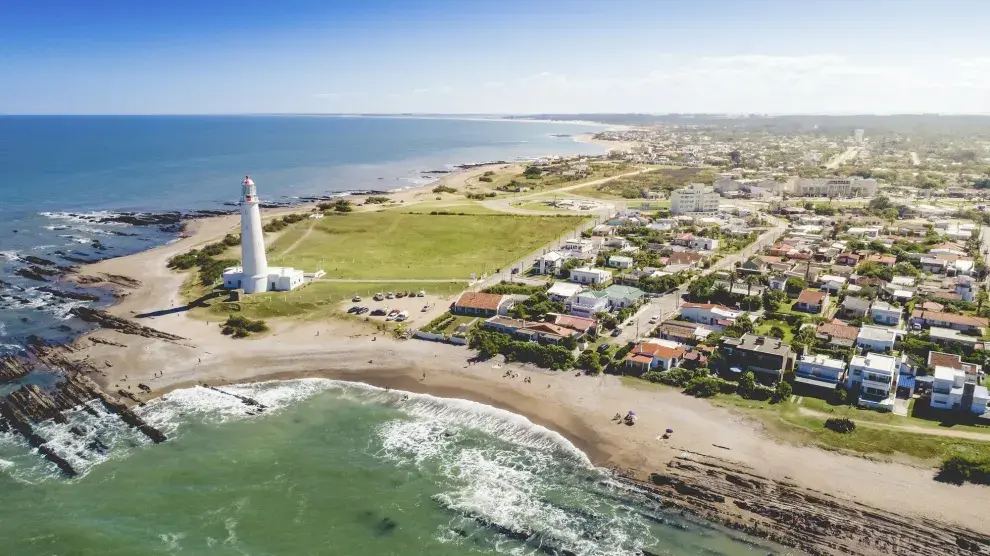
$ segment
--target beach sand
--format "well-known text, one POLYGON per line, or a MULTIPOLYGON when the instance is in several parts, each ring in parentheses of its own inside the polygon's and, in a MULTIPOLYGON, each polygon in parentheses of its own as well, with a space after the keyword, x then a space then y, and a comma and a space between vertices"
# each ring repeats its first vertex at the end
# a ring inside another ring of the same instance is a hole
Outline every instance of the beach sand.
MULTIPOLYGON (((189 339, 173 343, 100 329, 79 340, 75 358, 109 362, 94 379, 112 393, 121 388, 139 394, 138 383, 150 385, 153 396, 203 382, 215 384, 313 376, 364 382, 378 386, 472 400, 522 414, 534 422, 560 432, 600 466, 623 468, 643 480, 685 452, 708 455, 773 480, 789 483, 919 520, 935 520, 990 534, 984 507, 990 496, 990 488, 971 485, 959 487, 933 481, 933 470, 892 462, 886 462, 778 442, 768 434, 760 423, 665 387, 627 387, 618 376, 578 376, 573 372, 551 372, 516 364, 501 364, 496 361, 468 364, 473 353, 463 347, 417 340, 396 340, 361 322, 336 319, 319 322, 292 320, 268 322, 273 329, 261 337, 237 340, 220 334, 220 321, 205 322, 180 312, 135 320, 141 324, 189 339), (640 416, 637 425, 618 425, 611 417, 631 410, 640 416), (91 342, 89 338, 110 340, 126 347, 91 342), (659 438, 668 427, 676 431, 668 441, 659 438)), ((195 220, 181 240, 155 249, 86 266, 79 271, 84 275, 124 275, 142 282, 137 288, 117 287, 123 297, 109 312, 124 317, 182 306, 179 290, 186 276, 166 269, 167 258, 212 241, 236 229, 239 222, 237 215, 195 220)), ((422 191, 404 191, 411 203, 423 198, 422 191)))

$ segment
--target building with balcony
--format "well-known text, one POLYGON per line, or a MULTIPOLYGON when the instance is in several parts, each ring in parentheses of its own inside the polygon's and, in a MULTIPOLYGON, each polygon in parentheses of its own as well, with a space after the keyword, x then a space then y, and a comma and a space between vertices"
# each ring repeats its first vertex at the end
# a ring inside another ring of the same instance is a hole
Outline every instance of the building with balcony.
POLYGON ((900 324, 901 308, 882 301, 875 301, 870 308, 870 316, 874 323, 890 326, 897 326, 900 324))
POLYGON ((571 270, 569 280, 576 283, 593 285, 606 283, 612 279, 613 273, 609 270, 600 269, 589 267, 576 268, 571 270))
POLYGON ((670 195, 671 205, 671 214, 699 213, 713 213, 718 212, 720 196, 712 187, 697 183, 694 183, 684 188, 672 191, 670 195))
POLYGON ((900 364, 894 357, 873 353, 866 354, 853 356, 849 366, 846 384, 847 388, 859 387, 859 395, 858 404, 862 406, 892 411, 898 381, 900 364))
POLYGON ((783 378, 783 373, 793 365, 794 354, 790 347, 779 339, 751 334, 745 334, 739 338, 723 338, 721 344, 724 360, 729 367, 738 369, 743 372, 752 371, 759 382, 772 383, 778 382, 783 378))
POLYGON ((846 363, 841 360, 832 358, 819 354, 805 355, 800 357, 795 370, 795 383, 820 389, 833 390, 843 381, 846 369, 846 363))
POLYGON ((933 409, 952 410, 972 413, 976 415, 983 415, 986 411, 990 396, 986 387, 978 384, 975 377, 968 374, 963 370, 945 366, 935 366, 930 405, 933 409))
POLYGON ((569 306, 569 311, 571 315, 587 318, 590 318, 600 312, 608 312, 609 300, 608 296, 604 291, 590 290, 586 290, 572 297, 569 306))
POLYGON ((841 197, 872 197, 876 195, 878 185, 876 180, 852 177, 846 178, 798 179, 794 186, 794 195, 799 196, 822 197, 834 198, 841 197))

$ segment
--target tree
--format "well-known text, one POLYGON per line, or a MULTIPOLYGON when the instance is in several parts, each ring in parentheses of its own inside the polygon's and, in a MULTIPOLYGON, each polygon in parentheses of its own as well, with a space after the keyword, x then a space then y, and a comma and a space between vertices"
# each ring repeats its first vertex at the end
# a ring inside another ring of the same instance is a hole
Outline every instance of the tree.
POLYGON ((770 336, 779 339, 783 339, 785 336, 785 331, 779 326, 773 325, 768 332, 768 336, 770 336))
POLYGON ((569 350, 573 350, 577 348, 577 341, 573 335, 563 337, 562 343, 563 347, 569 350))
POLYGON ((980 287, 977 292, 976 298, 977 306, 977 312, 981 311, 984 304, 988 299, 988 294, 986 290, 982 287, 980 287))
POLYGON ((872 212, 876 213, 893 207, 892 203, 888 197, 881 195, 872 199, 869 203, 868 207, 872 212))
POLYGON ((775 388, 774 395, 776 401, 780 402, 788 400, 792 394, 792 388, 791 384, 786 381, 782 380, 777 383, 775 388))
POLYGON ((788 294, 794 295, 798 295, 803 290, 807 288, 807 284, 804 279, 792 276, 787 279, 785 283, 785 289, 788 294))
POLYGON ((905 261, 896 264, 893 269, 894 274, 899 275, 914 277, 919 277, 923 274, 920 270, 910 263, 905 261))
POLYGON ((742 375, 738 383, 738 391, 741 396, 745 398, 749 396, 750 393, 756 389, 755 375, 752 371, 748 371, 742 375))
POLYGON ((721 381, 717 377, 709 376, 697 376, 689 381, 685 388, 685 393, 698 397, 712 397, 718 394, 720 390, 721 381))
POLYGON ((752 286, 760 284, 760 279, 758 276, 750 274, 745 277, 744 281, 747 285, 747 296, 752 295, 752 286))
POLYGON ((599 353, 594 350, 587 350, 580 355, 577 360, 577 366, 587 371, 592 374, 600 374, 604 368, 601 362, 599 353))
POLYGON ((894 270, 876 261, 867 261, 860 264, 856 269, 857 275, 878 278, 886 281, 890 281, 893 278, 894 270))
POLYGON ((712 288, 714 284, 714 279, 709 276, 705 276, 699 278, 690 284, 688 291, 693 300, 709 300, 712 296, 712 288))

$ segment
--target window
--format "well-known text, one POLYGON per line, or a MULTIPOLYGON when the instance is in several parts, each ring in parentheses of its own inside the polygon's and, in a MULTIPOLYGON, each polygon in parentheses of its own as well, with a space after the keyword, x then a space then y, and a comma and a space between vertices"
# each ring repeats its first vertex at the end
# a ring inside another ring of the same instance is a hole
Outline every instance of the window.
POLYGON ((861 376, 861 370, 857 369, 856 368, 853 372, 853 375, 856 376, 861 376))

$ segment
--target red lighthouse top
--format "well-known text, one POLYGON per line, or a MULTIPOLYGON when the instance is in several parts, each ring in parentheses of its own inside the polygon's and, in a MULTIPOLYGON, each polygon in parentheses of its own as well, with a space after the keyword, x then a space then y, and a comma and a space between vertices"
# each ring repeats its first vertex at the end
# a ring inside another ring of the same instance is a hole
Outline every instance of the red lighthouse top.
POLYGON ((256 191, 255 184, 251 178, 246 175, 242 183, 242 198, 244 202, 250 202, 258 200, 256 191))

